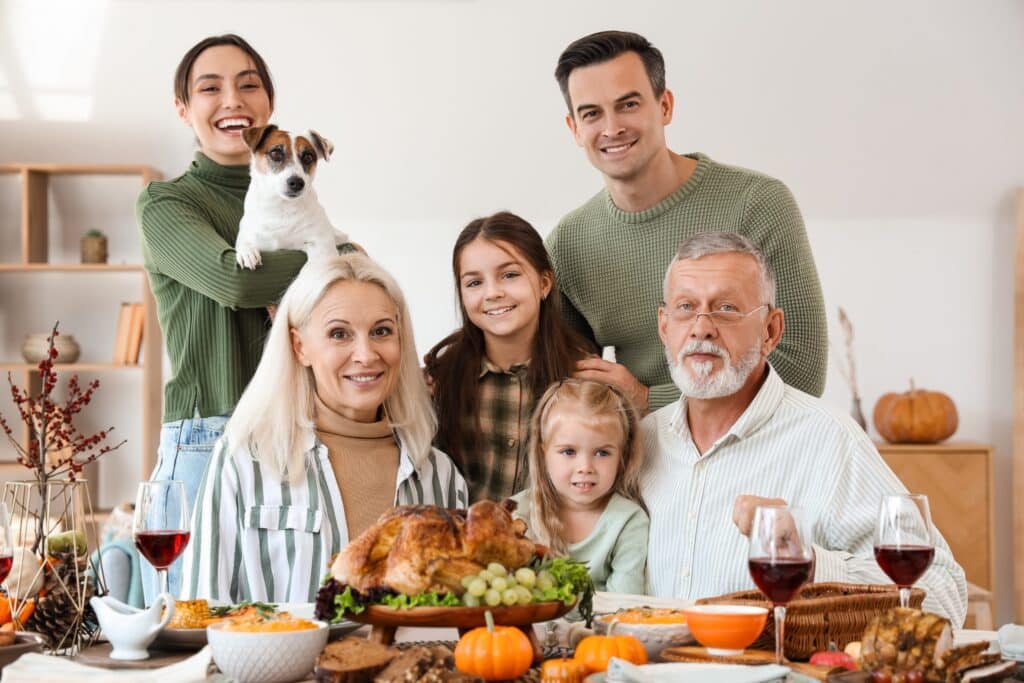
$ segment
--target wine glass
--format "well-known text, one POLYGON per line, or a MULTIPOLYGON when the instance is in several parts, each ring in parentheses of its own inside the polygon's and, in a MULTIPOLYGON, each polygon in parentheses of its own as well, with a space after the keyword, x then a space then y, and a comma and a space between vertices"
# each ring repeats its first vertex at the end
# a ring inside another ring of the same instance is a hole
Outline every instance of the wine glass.
POLYGON ((8 576, 11 570, 13 562, 13 544, 11 540, 10 518, 6 503, 0 503, 0 583, 4 582, 8 576))
POLYGON ((755 584, 773 605, 775 622, 775 660, 778 665, 783 663, 784 626, 786 606, 810 577, 813 569, 813 550, 809 541, 811 537, 803 511, 798 508, 781 505, 767 505, 756 507, 749 539, 748 567, 755 584))
POLYGON ((159 577, 161 594, 168 592, 167 569, 183 552, 190 538, 188 507, 183 481, 160 480, 140 482, 138 490, 133 522, 133 531, 136 548, 155 568, 159 577))
POLYGON ((933 560, 935 531, 931 520, 927 496, 920 494, 892 494, 883 497, 879 511, 874 550, 876 560, 884 572, 899 586, 900 607, 909 607, 911 587, 925 572, 933 560))

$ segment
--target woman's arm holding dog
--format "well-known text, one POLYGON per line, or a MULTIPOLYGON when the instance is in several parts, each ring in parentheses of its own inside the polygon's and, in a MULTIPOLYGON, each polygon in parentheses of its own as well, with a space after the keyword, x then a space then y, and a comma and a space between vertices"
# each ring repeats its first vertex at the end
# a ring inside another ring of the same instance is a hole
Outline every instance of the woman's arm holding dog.
POLYGON ((152 187, 141 194, 137 209, 138 220, 147 267, 173 279, 228 308, 261 308, 277 302, 282 294, 306 261, 306 255, 300 251, 285 250, 264 253, 262 266, 255 270, 245 270, 237 266, 234 248, 210 225, 209 221, 192 203, 179 197, 153 193, 152 187))

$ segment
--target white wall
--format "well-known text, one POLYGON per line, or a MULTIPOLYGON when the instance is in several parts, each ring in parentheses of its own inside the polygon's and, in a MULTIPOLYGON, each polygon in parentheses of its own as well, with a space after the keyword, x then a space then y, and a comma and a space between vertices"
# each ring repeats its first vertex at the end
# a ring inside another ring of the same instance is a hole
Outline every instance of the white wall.
MULTIPOLYGON (((557 55, 569 41, 588 32, 613 27, 640 31, 664 51, 678 108, 668 134, 671 147, 768 172, 788 182, 804 212, 832 318, 841 304, 854 320, 861 386, 867 413, 882 392, 904 388, 908 379, 952 394, 962 413, 958 439, 993 442, 997 449, 1000 620, 1010 618, 1010 468, 1013 191, 1024 182, 1020 121, 1024 120, 1024 5, 1016 0, 824 3, 807 0, 696 2, 593 0, 587 3, 454 1, 314 2, 153 2, 142 0, 0 3, 0 161, 144 162, 176 175, 191 157, 191 136, 172 112, 171 73, 184 50, 204 35, 235 30, 249 39, 269 61, 278 85, 277 121, 286 127, 314 127, 337 143, 336 155, 318 177, 319 192, 331 215, 395 273, 409 295, 422 351, 448 331, 456 321, 448 263, 453 236, 471 217, 507 207, 524 215, 543 232, 600 187, 600 178, 572 143, 562 121, 564 106, 551 75, 557 55)), ((73 332, 103 358, 112 344, 111 321, 85 312, 93 301, 132 296, 133 283, 63 281, 28 291, 29 298, 0 318, 0 358, 13 358, 23 335, 59 314, 74 322, 73 332)), ((116 191, 99 213, 117 235, 125 260, 136 260, 129 188, 116 191)), ((138 452, 125 451, 104 467, 104 503, 132 496, 138 452)), ((72 259, 82 191, 71 185, 60 197, 55 232, 72 259)), ((126 376, 101 389, 117 410, 131 411, 138 380, 126 376)), ((1 277, 4 308, 29 288, 20 276, 1 277)), ((12 187, 1 181, 0 225, 13 225, 12 187)), ((849 394, 833 370, 825 398, 846 408, 849 394)), ((3 232, 0 260, 9 260, 10 232, 3 232)))

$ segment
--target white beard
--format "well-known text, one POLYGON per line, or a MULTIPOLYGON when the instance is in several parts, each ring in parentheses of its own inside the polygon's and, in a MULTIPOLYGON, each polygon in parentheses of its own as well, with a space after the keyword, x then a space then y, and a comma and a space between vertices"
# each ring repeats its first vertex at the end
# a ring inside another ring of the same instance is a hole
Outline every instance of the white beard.
POLYGON ((666 355, 672 379, 684 397, 699 399, 709 399, 725 397, 737 393, 743 386, 762 358, 760 346, 755 344, 734 365, 728 353, 710 341, 691 341, 682 348, 675 360, 670 356, 670 352, 666 349, 666 355), (712 373, 713 361, 707 361, 691 364, 692 374, 684 365, 685 356, 692 353, 704 353, 718 355, 722 360, 723 366, 719 371, 712 373))

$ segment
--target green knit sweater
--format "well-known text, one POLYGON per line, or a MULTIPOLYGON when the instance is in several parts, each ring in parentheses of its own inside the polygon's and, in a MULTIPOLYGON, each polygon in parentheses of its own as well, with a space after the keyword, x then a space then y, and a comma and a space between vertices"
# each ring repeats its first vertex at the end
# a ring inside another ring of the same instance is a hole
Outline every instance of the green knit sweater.
POLYGON ((615 346, 617 362, 624 364, 638 380, 650 387, 649 410, 654 410, 675 400, 680 393, 671 380, 662 344, 657 333, 657 309, 660 304, 666 268, 683 240, 704 231, 729 231, 743 234, 764 250, 777 275, 777 303, 785 312, 785 332, 770 361, 787 384, 819 397, 824 389, 827 358, 827 326, 820 284, 800 212, 790 192, 781 182, 755 172, 718 163, 701 154, 692 155, 699 162, 689 180, 659 204, 640 212, 626 212, 616 207, 606 189, 562 219, 546 240, 563 296, 564 313, 570 323, 600 346, 615 346))
POLYGON ((231 413, 258 364, 269 325, 265 306, 275 303, 307 260, 303 251, 263 252, 261 266, 252 272, 237 266, 234 247, 249 181, 249 166, 221 166, 198 152, 188 170, 175 180, 149 183, 138 198, 137 209, 144 259, 171 363, 171 377, 165 386, 164 422, 192 417, 196 408, 203 417, 231 413))

